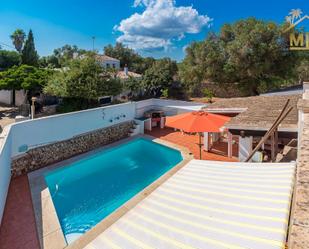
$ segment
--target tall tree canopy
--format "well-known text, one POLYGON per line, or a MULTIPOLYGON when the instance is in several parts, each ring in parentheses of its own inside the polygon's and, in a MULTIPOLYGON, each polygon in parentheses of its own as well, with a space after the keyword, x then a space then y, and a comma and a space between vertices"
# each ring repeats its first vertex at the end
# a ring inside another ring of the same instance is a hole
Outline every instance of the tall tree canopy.
POLYGON ((174 80, 174 76, 176 75, 177 71, 177 65, 175 61, 173 61, 169 58, 162 58, 164 59, 157 60, 150 68, 146 70, 141 82, 142 85, 146 95, 151 96, 157 97, 161 95, 163 91, 169 88, 172 84, 174 80))
POLYGON ((298 57, 297 72, 296 72, 298 77, 299 83, 303 83, 305 81, 309 81, 309 54, 305 51, 299 51, 298 53, 298 57))
POLYGON ((43 91, 49 94, 68 98, 83 99, 87 100, 89 102, 96 101, 98 97, 108 95, 118 95, 122 90, 120 81, 112 76, 113 75, 104 69, 102 67, 92 56, 88 56, 82 59, 75 59, 71 61, 69 65, 67 70, 63 70, 53 75, 43 91))
POLYGON ((25 32, 21 29, 16 29, 12 34, 10 37, 15 48, 20 54, 21 52, 23 47, 24 41, 26 37, 25 32))
POLYGON ((0 71, 3 70, 7 69, 14 66, 15 65, 19 65, 21 61, 21 58, 19 53, 15 51, 0 50, 0 71))
POLYGON ((206 81, 211 81, 219 83, 238 83, 241 90, 249 95, 254 95, 280 85, 285 81, 290 79, 295 71, 294 65, 296 58, 294 54, 288 51, 286 41, 281 35, 281 28, 271 22, 260 21, 254 18, 241 20, 231 25, 226 23, 221 29, 220 34, 210 34, 205 41, 192 43, 186 50, 187 53, 180 70, 180 77, 192 94, 196 93, 200 87, 201 82, 206 81))
POLYGON ((33 35, 32 30, 30 30, 24 45, 22 52, 22 64, 25 64, 33 66, 37 66, 39 57, 35 48, 34 39, 33 35))
POLYGON ((11 90, 19 90, 23 89, 28 90, 33 90, 42 88, 47 82, 48 78, 51 73, 49 70, 42 69, 27 65, 22 65, 20 66, 14 66, 5 71, 0 72, 0 89, 11 90))
MULTIPOLYGON (((59 59, 58 60, 58 65, 63 66, 67 66, 70 62, 71 60, 76 58, 82 55, 87 53, 87 50, 81 49, 79 48, 75 45, 69 45, 67 44, 63 46, 54 50, 53 53, 52 57, 50 58, 50 62, 53 61, 54 61, 55 64, 55 58, 59 59)), ((54 66, 57 67, 59 66, 54 66)))
POLYGON ((40 58, 38 62, 40 67, 47 68, 60 68, 61 66, 61 65, 58 58, 54 55, 48 55, 50 56, 46 56, 40 57, 40 58))

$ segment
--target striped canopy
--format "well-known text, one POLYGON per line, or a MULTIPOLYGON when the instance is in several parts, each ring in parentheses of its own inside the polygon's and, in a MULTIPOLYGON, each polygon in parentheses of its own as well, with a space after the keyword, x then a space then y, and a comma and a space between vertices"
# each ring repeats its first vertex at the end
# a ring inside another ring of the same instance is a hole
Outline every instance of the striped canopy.
POLYGON ((243 249, 275 249, 284 248, 287 234, 291 199, 293 188, 295 168, 295 163, 233 163, 192 160, 136 206, 103 232, 85 248, 90 249, 110 249, 114 248, 123 249, 138 249, 142 248, 153 249, 243 249))

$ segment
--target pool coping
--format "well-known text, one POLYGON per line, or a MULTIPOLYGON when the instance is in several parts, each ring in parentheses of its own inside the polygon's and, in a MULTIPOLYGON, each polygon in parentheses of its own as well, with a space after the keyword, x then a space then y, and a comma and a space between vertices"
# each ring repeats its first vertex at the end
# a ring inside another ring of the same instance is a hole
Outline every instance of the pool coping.
POLYGON ((179 170, 186 165, 189 161, 193 159, 193 156, 187 148, 145 134, 129 137, 91 151, 73 157, 32 172, 28 174, 29 183, 30 187, 32 200, 35 216, 37 230, 41 248, 48 249, 61 249, 65 248, 70 249, 78 249, 83 248, 105 230, 119 219, 126 213, 134 207, 179 170), (135 139, 138 138, 144 138, 171 148, 180 151, 183 158, 183 160, 168 171, 155 181, 149 185, 113 212, 75 241, 68 245, 63 234, 49 190, 45 182, 44 174, 48 172, 67 165, 107 149, 112 148, 135 139))

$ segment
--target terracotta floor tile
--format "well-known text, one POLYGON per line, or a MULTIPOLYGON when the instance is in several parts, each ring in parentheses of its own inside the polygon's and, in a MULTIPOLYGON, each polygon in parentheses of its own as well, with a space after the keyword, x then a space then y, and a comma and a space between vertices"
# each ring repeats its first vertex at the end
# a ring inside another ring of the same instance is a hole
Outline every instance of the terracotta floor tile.
MULTIPOLYGON (((194 155, 194 158, 199 159, 199 145, 198 147, 199 140, 198 135, 194 135, 184 134, 178 131, 174 131, 174 129, 166 128, 163 129, 155 128, 151 131, 147 131, 146 133, 154 137, 174 143, 184 147, 188 148, 190 152, 194 155)), ((221 142, 219 143, 215 143, 212 148, 211 152, 202 151, 202 159, 205 160, 228 161, 239 161, 236 159, 238 152, 238 144, 233 145, 233 158, 227 157, 227 147, 228 149, 227 143, 221 142)))
POLYGON ((11 180, 9 190, 3 217, 2 223, 0 229, 0 249, 39 249, 39 243, 37 235, 34 213, 32 205, 31 195, 27 176, 21 176, 11 180))

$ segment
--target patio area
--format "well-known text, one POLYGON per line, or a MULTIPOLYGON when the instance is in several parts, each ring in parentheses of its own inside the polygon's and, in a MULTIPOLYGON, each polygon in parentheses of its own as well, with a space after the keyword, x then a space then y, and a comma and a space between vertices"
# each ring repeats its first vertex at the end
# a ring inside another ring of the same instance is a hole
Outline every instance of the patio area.
POLYGON ((39 249, 39 243, 38 239, 33 208, 28 180, 28 178, 25 174, 24 176, 16 177, 11 181, 7 198, 6 205, 0 230, 0 249, 39 249))
MULTIPOLYGON (((176 144, 187 148, 193 155, 195 159, 199 159, 199 148, 198 144, 199 140, 198 135, 191 135, 177 131, 171 128, 166 128, 162 129, 154 127, 152 131, 146 131, 145 133, 154 137, 176 144)), ((222 161, 233 162, 237 161, 238 151, 238 145, 237 143, 233 145, 232 159, 227 156, 228 146, 227 142, 219 141, 221 142, 215 142, 212 147, 210 152, 205 152, 207 151, 202 150, 202 160, 209 160, 222 161)))

